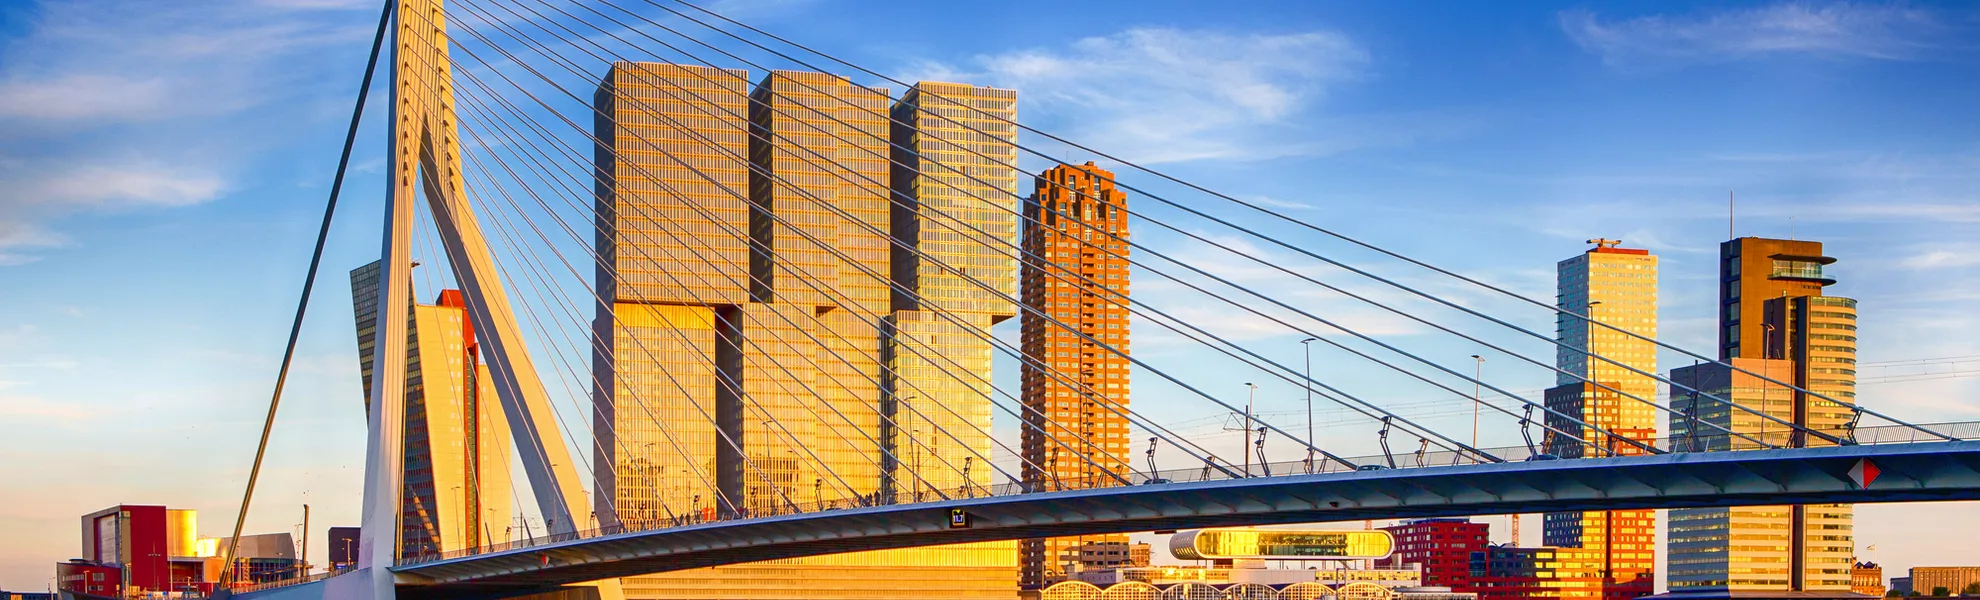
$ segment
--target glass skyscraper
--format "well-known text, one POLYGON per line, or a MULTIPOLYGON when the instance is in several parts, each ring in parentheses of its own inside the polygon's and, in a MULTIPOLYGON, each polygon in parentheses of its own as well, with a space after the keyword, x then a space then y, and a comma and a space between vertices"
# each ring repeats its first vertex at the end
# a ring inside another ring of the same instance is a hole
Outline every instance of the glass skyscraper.
MULTIPOLYGON (((1772 445, 1798 447, 1829 445, 1822 437, 1803 434, 1783 423, 1845 437, 1855 396, 1856 301, 1822 294, 1823 288, 1836 282, 1823 271, 1835 259, 1823 256, 1820 242, 1745 237, 1722 243, 1720 265, 1720 358, 1745 373, 1712 363, 1673 370, 1672 379, 1704 393, 1674 388, 1671 394, 1673 443, 1682 451, 1755 450, 1763 445, 1724 433, 1729 430, 1772 445), (1773 421, 1704 396, 1708 393, 1779 420, 1773 421), (1761 379, 1750 372, 1826 396, 1835 402, 1761 379)), ((1850 505, 1793 505, 1671 510, 1669 518, 1670 587, 1672 591, 1849 593, 1854 547, 1850 505)))
MULTIPOLYGON (((1650 341, 1626 335, 1623 331, 1653 339, 1658 335, 1658 259, 1644 250, 1618 247, 1619 241, 1590 240, 1596 247, 1558 263, 1557 306, 1567 312, 1586 316, 1595 324, 1567 314, 1557 314, 1557 369, 1557 385, 1543 393, 1548 409, 1587 423, 1591 428, 1551 414, 1547 417, 1551 428, 1576 434, 1579 439, 1552 439, 1548 445, 1551 452, 1568 457, 1644 454, 1641 450, 1621 439, 1611 439, 1593 429, 1598 427, 1626 439, 1650 444, 1656 436, 1655 404, 1658 389, 1656 379, 1641 373, 1656 373, 1656 345, 1650 341), (1607 450, 1590 450, 1588 443, 1607 450), (1591 353, 1615 362, 1594 358, 1591 353)), ((1656 541, 1653 509, 1549 513, 1544 516, 1543 545, 1583 550, 1573 554, 1588 563, 1592 576, 1560 582, 1575 597, 1627 600, 1652 593, 1656 541)))
MULTIPOLYGON (((826 74, 775 71, 750 88, 742 71, 622 61, 602 80, 597 96, 599 269, 595 352, 598 509, 617 512, 627 529, 655 528, 702 518, 903 500, 900 494, 968 494, 991 482, 989 423, 988 379, 991 346, 967 334, 989 332, 989 302, 931 301, 929 307, 960 310, 952 316, 898 309, 894 267, 899 173, 889 169, 888 137, 901 135, 889 121, 887 92, 826 74), (963 377, 951 363, 979 366, 963 377)), ((811 598, 1008 598, 1016 591, 1013 542, 857 553, 727 566, 624 579, 627 597, 714 600, 788 596, 796 590, 811 598)), ((975 207, 969 218, 980 219, 1010 192, 976 194, 977 204, 941 195, 946 205, 975 207)))
MULTIPOLYGON (((460 291, 445 290, 434 305, 407 306, 408 329, 403 456, 404 481, 401 500, 399 553, 403 556, 427 555, 509 541, 513 506, 509 467, 510 432, 503 409, 482 363, 460 291)), ((381 267, 375 262, 351 271, 362 383, 368 409, 371 392, 381 267)))

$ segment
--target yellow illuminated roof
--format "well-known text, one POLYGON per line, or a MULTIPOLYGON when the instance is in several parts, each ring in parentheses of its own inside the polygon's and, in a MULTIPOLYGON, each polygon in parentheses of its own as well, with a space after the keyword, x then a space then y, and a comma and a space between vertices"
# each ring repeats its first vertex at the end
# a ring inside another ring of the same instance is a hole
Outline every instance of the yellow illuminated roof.
POLYGON ((1379 530, 1301 530, 1232 528, 1183 531, 1171 537, 1171 553, 1177 558, 1187 560, 1228 559, 1377 559, 1388 557, 1393 550, 1393 538, 1388 532, 1379 530))

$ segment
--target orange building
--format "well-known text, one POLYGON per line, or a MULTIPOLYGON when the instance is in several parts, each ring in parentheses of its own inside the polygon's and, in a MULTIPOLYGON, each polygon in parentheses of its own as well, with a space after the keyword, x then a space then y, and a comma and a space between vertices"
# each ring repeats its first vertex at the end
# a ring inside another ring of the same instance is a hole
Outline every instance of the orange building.
MULTIPOLYGON (((1022 300, 1030 309, 1022 317, 1022 345, 1028 359, 1022 369, 1022 400, 1026 409, 1022 440, 1025 481, 1039 490, 1077 489, 1118 485, 1128 473, 1128 424, 1125 416, 1129 400, 1128 317, 1129 275, 1125 195, 1114 187, 1113 174, 1089 162, 1082 166, 1058 166, 1038 176, 1034 194, 1025 202, 1021 241, 1025 252, 1020 278, 1022 300)), ((1126 543, 1124 534, 1027 540, 1021 544, 1021 586, 1037 589, 1068 577, 1064 565, 1076 562, 1075 549, 1087 543, 1126 543)))
MULTIPOLYGON (((1657 372, 1655 339, 1658 325, 1658 258, 1645 250, 1619 247, 1619 240, 1595 239, 1593 248, 1558 263, 1557 306, 1569 313, 1587 316, 1590 321, 1564 314, 1557 317, 1558 369, 1557 386, 1544 392, 1550 428, 1569 435, 1550 436, 1549 452, 1569 458, 1600 454, 1586 449, 1591 445, 1624 454, 1642 454, 1640 449, 1580 424, 1581 422, 1637 442, 1650 442, 1657 432, 1654 410, 1648 401, 1657 398, 1658 384, 1648 373, 1657 372)), ((1560 549, 1565 558, 1570 548, 1585 551, 1573 554, 1594 570, 1592 577, 1558 583, 1563 597, 1627 600, 1653 593, 1656 511, 1632 510, 1547 513, 1544 517, 1543 543, 1560 549)))

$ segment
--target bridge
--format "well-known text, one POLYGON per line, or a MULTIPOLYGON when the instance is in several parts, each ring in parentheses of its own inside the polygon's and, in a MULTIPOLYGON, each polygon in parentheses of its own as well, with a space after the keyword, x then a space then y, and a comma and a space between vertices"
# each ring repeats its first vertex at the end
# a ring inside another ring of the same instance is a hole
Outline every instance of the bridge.
MULTIPOLYGON (((1980 499, 1980 423, 1920 425, 1855 403, 1854 382, 1815 377, 1810 348, 1769 332, 1754 355, 1710 356, 1656 340, 1651 299, 1591 287, 1544 302, 1026 125, 1015 117, 1017 90, 896 79, 684 0, 387 0, 261 437, 265 451, 378 62, 390 69, 389 184, 379 263, 352 272, 366 374, 368 427, 362 553, 355 570, 226 590, 255 598, 516 597, 592 582, 609 598, 615 578, 776 559, 950 544, 1201 527, 1490 514, 1980 499), (1319 305, 1321 295, 1478 352, 1458 367, 1427 356, 1421 344, 1360 330, 1319 305), (1240 399, 1229 383, 1247 380, 1299 390, 1309 406, 1304 423, 1257 415, 1253 382, 1240 399), (1231 414, 1236 446, 1181 433, 1167 423, 1187 409, 1231 414), (1435 410, 1472 411, 1470 439, 1390 400, 1396 392, 1436 395, 1435 410), (1482 372, 1488 357, 1557 383, 1543 394, 1514 391, 1482 372), (1194 354, 1182 362, 1128 352, 1128 324, 1194 354), (484 513, 535 513, 543 528, 499 543, 484 513), (1480 419, 1521 434, 1523 446, 1480 448, 1480 419), (1260 329, 1298 341, 1302 364, 1246 336, 1260 329), (994 384, 991 365, 1008 360, 1022 369, 1022 396, 994 384), (1141 241, 1150 232, 1218 257, 1207 261, 1141 241), (1663 375, 1647 357, 1661 352, 1698 363, 1663 375), (1017 317, 1021 342, 993 335, 991 326, 1017 317), (1313 421, 1315 402, 1330 409, 1325 437, 1313 421), (1018 448, 991 425, 1017 423, 1018 448), (1120 169, 1063 161, 1069 151, 1120 169), (1493 299, 1490 312, 1448 289, 1493 299), (1335 376, 1313 374, 1316 349, 1335 376), (1163 402, 1132 405, 1128 389, 1163 402), (1552 335, 1525 324, 1553 321, 1552 335)), ((1814 285, 1793 328, 1854 316, 1854 302, 1823 296, 1814 285)), ((241 510, 245 520, 265 453, 257 452, 241 510)), ((1818 350, 1839 356, 1854 365, 1854 336, 1818 350)))

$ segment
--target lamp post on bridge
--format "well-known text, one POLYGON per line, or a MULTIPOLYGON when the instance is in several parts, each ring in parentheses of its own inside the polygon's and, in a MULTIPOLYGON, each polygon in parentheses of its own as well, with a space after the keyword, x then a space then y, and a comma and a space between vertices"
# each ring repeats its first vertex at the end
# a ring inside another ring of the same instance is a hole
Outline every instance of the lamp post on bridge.
POLYGON ((1316 446, 1312 397, 1313 396, 1311 366, 1311 348, 1310 343, 1318 339, 1310 337, 1300 341, 1304 350, 1305 376, 1304 382, 1308 437, 1306 441, 1307 448, 1305 464, 1306 474, 1312 474, 1314 470, 1314 446, 1316 446))
POLYGON ((1475 360, 1474 389, 1474 415, 1471 440, 1471 447, 1477 449, 1478 443, 1480 410, 1482 406, 1482 366, 1486 359, 1480 355, 1475 354, 1469 356, 1475 360))
POLYGON ((1240 453, 1244 455, 1245 462, 1243 472, 1245 477, 1250 477, 1250 471, 1251 459, 1248 451, 1252 443, 1253 409, 1257 384, 1250 382, 1246 382, 1248 393, 1244 417, 1244 425, 1245 435, 1244 444, 1240 449, 1240 453))

